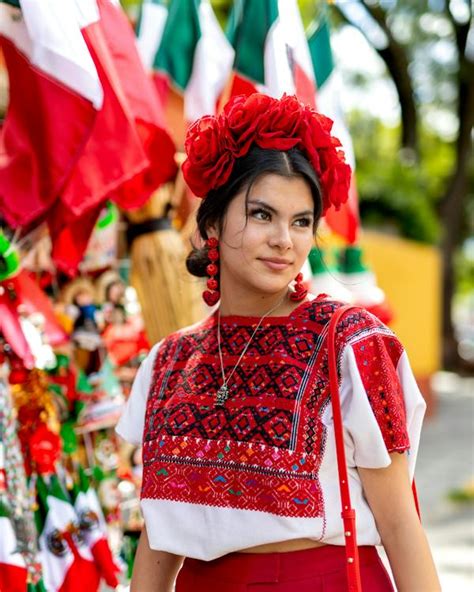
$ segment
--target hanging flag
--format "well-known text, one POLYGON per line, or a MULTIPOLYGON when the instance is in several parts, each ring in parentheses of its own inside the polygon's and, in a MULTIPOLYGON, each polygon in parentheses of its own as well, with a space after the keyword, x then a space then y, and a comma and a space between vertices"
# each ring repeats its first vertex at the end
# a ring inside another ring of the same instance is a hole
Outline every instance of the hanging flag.
POLYGON ((133 32, 119 6, 111 0, 52 0, 48 5, 30 0, 23 0, 20 8, 0 4, 0 27, 6 49, 7 64, 11 64, 12 91, 5 132, 0 147, 8 157, 0 161, 0 183, 4 172, 10 184, 3 184, 0 193, 0 212, 13 227, 47 218, 53 245, 53 259, 61 270, 71 274, 76 270, 102 206, 108 197, 125 209, 140 207, 160 184, 173 178, 177 169, 174 159, 174 145, 164 126, 164 118, 156 92, 139 58, 133 32), (93 115, 85 132, 80 113, 66 110, 52 99, 51 82, 32 102, 30 88, 43 90, 44 82, 34 79, 38 64, 42 63, 49 77, 63 75, 77 96, 83 81, 91 96, 92 78, 97 84, 98 100, 88 106, 93 115), (20 135, 18 139, 9 121, 10 112, 18 128, 27 130, 27 142, 20 135), (76 151, 71 157, 65 129, 74 135, 76 151), (16 68, 14 58, 22 57, 22 49, 31 60, 23 59, 20 77, 16 68), (56 148, 64 156, 58 162, 53 158, 56 148), (23 152, 18 155, 12 138, 16 140, 23 152), (85 73, 79 68, 84 64, 91 69, 85 73), (38 104, 38 112, 31 109, 32 104, 38 104), (21 50, 14 53, 14 41, 21 50), (37 178, 34 188, 28 180, 37 178), (7 166, 6 171, 1 168, 4 160, 7 166), (25 159, 25 149, 31 161, 25 159), (42 191, 33 191, 37 185, 42 191))
POLYGON ((168 85, 184 95, 184 117, 188 123, 206 114, 215 114, 217 102, 230 76, 234 52, 217 21, 209 0, 171 0, 168 15, 158 50, 153 60, 152 68, 167 77, 168 85))
POLYGON ((152 71, 154 60, 160 46, 163 32, 168 15, 168 11, 164 0, 144 0, 141 6, 139 19, 137 25, 137 44, 141 58, 147 71, 152 71))
POLYGON ((308 43, 317 83, 318 92, 317 97, 317 106, 318 110, 333 120, 334 124, 332 132, 341 142, 346 156, 346 160, 351 166, 353 172, 348 201, 337 210, 332 206, 325 215, 325 220, 332 231, 341 236, 350 244, 357 242, 359 226, 358 198, 355 177, 355 160, 352 142, 349 132, 345 123, 339 99, 341 92, 340 80, 334 67, 334 61, 330 41, 330 33, 329 24, 325 15, 320 23, 311 27, 308 37, 308 43))
POLYGON ((100 576, 90 551, 82 537, 77 516, 68 496, 61 485, 57 475, 50 475, 48 486, 41 476, 37 482, 37 487, 40 506, 37 517, 39 535, 39 545, 45 586, 48 592, 97 592, 100 581, 100 576), (41 521, 41 514, 45 518, 41 521))
POLYGON ((110 196, 117 204, 125 209, 129 209, 139 202, 141 206, 156 188, 175 177, 177 170, 175 159, 175 146, 166 128, 165 118, 161 102, 155 88, 146 71, 140 58, 133 30, 121 7, 110 0, 97 0, 100 11, 100 25, 122 89, 131 111, 139 137, 144 148, 148 161, 146 171, 122 183, 110 196))
POLYGON ((114 559, 107 538, 107 527, 96 492, 91 486, 88 478, 83 468, 79 466, 79 480, 74 489, 74 507, 79 519, 79 523, 82 535, 91 552, 101 576, 109 586, 114 588, 119 584, 118 575, 121 571, 114 559))
MULTIPOLYGON (((94 121, 94 125, 64 189, 60 196, 61 202, 77 217, 103 203, 108 196, 125 182, 142 173, 148 168, 149 162, 135 124, 133 114, 122 86, 120 77, 108 46, 96 0, 72 0, 76 6, 78 23, 99 75, 104 94, 103 106, 94 121), (83 12, 85 8, 97 10, 98 18, 91 24, 82 27, 83 12)), ((128 207, 137 207, 146 201, 143 195, 132 197, 128 207)))
MULTIPOLYGON (((0 43, 9 75, 10 99, 5 121, 0 133, 0 213, 12 227, 28 224, 46 213, 61 192, 81 152, 103 103, 103 92, 97 71, 78 26, 72 0, 52 0, 47 3, 30 0, 22 0, 21 5, 0 3, 0 43)), ((87 26, 99 16, 92 11, 84 14, 83 25, 87 26)))
POLYGON ((0 539, 0 590, 7 592, 24 592, 26 589, 27 573, 25 561, 22 555, 18 552, 16 535, 11 520, 11 514, 7 506, 0 500, 0 530, 1 534, 0 539))
POLYGON ((278 98, 284 93, 297 95, 300 100, 314 107, 316 87, 311 59, 298 6, 296 0, 236 0, 230 19, 228 29, 228 37, 235 49, 234 72, 231 95, 263 92, 278 98))

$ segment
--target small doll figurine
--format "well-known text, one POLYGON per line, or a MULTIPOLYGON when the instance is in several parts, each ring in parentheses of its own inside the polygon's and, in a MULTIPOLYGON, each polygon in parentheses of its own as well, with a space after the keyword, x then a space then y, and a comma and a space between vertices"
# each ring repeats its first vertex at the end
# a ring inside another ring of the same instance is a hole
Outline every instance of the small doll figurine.
POLYGON ((105 325, 114 324, 123 324, 126 320, 126 314, 124 302, 125 296, 125 285, 117 272, 110 270, 102 274, 98 279, 96 283, 96 301, 102 308, 102 312, 103 320, 105 325))
POLYGON ((80 348, 90 351, 96 350, 102 343, 99 332, 97 320, 97 307, 95 303, 95 293, 93 285, 90 280, 83 278, 79 278, 67 285, 64 291, 63 298, 67 306, 68 313, 74 320, 72 337, 77 343, 80 348))

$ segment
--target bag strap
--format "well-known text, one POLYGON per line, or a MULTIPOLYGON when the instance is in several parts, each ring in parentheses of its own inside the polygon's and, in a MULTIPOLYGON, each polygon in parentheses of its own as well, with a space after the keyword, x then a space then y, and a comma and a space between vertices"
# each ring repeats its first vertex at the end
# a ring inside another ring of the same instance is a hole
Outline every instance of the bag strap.
POLYGON ((351 505, 350 493, 348 479, 347 465, 344 446, 342 415, 341 411, 336 353, 336 330, 337 324, 344 313, 351 309, 357 307, 350 305, 346 305, 339 308, 333 315, 329 324, 327 339, 328 347, 328 357, 330 390, 334 427, 339 483, 342 509, 341 514, 344 526, 345 546, 347 564, 346 568, 349 592, 361 592, 360 568, 356 532, 356 520, 355 511, 351 505))
MULTIPOLYGON (((328 356, 330 391, 333 416, 337 461, 342 510, 341 515, 343 519, 347 565, 348 592, 361 592, 360 568, 356 534, 356 520, 355 511, 351 505, 348 477, 343 435, 343 428, 337 367, 336 346, 336 330, 338 322, 347 311, 359 307, 352 305, 346 305, 339 308, 333 315, 329 324, 327 339, 328 345, 328 356)), ((413 480, 412 485, 415 506, 420 520, 421 518, 415 481, 413 480)))

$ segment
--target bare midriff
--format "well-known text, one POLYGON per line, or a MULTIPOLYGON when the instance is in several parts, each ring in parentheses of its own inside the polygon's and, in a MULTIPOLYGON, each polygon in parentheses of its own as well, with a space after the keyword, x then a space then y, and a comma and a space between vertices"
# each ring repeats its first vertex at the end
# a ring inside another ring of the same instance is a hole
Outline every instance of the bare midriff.
POLYGON ((297 539, 266 544, 259 545, 240 550, 239 553, 264 553, 287 552, 307 549, 325 546, 325 543, 323 543, 306 538, 300 538, 302 539, 297 539))

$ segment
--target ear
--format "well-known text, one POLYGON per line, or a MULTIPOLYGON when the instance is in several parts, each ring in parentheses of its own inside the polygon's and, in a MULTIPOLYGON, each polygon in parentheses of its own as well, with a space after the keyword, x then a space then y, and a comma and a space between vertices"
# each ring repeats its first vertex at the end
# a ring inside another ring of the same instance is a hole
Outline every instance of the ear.
POLYGON ((203 249, 205 246, 205 240, 201 235, 197 227, 196 227, 193 232, 191 238, 191 243, 195 248, 199 249, 203 249))
POLYGON ((212 237, 213 238, 219 239, 219 232, 217 226, 218 225, 212 224, 206 229, 207 231, 207 237, 210 238, 212 237))

